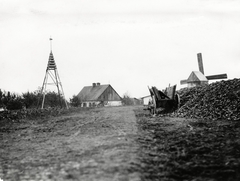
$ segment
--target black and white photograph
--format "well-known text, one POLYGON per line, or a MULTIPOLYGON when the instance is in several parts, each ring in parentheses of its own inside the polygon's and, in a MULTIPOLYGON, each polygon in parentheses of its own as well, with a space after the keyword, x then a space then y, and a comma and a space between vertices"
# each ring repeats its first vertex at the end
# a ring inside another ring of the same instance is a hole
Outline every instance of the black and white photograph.
POLYGON ((234 0, 40 0, 0 0, 0 181, 154 181, 240 181, 240 0, 234 0))

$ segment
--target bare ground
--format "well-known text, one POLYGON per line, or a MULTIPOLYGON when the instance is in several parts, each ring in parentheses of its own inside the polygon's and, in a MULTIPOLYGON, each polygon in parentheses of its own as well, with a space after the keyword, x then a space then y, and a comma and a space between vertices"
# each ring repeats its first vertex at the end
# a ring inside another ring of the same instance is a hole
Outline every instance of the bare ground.
POLYGON ((0 161, 0 177, 4 180, 139 180, 138 173, 132 169, 131 162, 136 161, 136 152, 138 147, 135 141, 137 132, 136 119, 133 111, 133 107, 116 107, 114 108, 100 108, 76 112, 69 115, 44 119, 32 120, 22 120, 19 122, 1 124, 1 132, 0 161))
POLYGON ((180 118, 162 117, 161 116, 153 117, 141 107, 109 107, 84 110, 80 110, 60 116, 32 120, 26 119, 15 121, 0 120, 0 178, 4 180, 88 180, 109 180, 132 181, 145 180, 165 180, 170 181, 175 180, 208 181, 229 180, 240 180, 240 122, 222 120, 216 121, 201 119, 202 120, 180 118))
POLYGON ((138 157, 141 162, 141 170, 144 170, 141 175, 141 180, 164 180, 171 181, 175 180, 208 181, 236 181, 240 180, 240 121, 220 120, 196 119, 192 119, 158 116, 154 118, 140 110, 136 110, 137 121, 138 125, 138 140, 140 148, 138 152, 138 157))

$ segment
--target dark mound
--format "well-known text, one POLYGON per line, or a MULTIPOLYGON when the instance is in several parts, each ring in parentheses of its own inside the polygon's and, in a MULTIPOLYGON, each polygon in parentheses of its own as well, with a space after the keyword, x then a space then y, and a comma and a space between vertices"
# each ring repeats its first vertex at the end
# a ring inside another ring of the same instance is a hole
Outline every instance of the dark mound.
POLYGON ((240 79, 231 79, 233 80, 222 81, 209 84, 209 85, 190 88, 185 88, 178 91, 180 95, 181 100, 181 104, 179 109, 175 114, 180 117, 199 118, 206 118, 214 120, 222 119, 233 120, 240 120, 240 79))

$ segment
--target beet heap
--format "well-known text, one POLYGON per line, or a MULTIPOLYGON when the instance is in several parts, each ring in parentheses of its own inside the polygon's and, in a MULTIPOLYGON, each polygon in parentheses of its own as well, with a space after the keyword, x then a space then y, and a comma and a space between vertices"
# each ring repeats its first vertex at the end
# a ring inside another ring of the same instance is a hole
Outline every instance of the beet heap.
POLYGON ((190 88, 185 88, 178 91, 179 95, 180 93, 181 102, 179 110, 175 114, 180 117, 197 118, 206 118, 214 120, 224 119, 231 120, 240 120, 240 79, 233 79, 229 80, 212 83, 208 85, 190 88))

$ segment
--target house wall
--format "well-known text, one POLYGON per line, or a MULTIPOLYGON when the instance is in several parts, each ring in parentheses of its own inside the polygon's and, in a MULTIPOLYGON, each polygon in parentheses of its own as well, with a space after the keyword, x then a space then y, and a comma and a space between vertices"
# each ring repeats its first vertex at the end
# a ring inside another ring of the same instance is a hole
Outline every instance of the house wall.
POLYGON ((82 102, 80 107, 95 107, 99 105, 100 103, 100 101, 85 101, 83 102, 82 102))
POLYGON ((81 107, 90 107, 105 106, 120 106, 122 105, 122 101, 103 101, 105 102, 97 101, 84 101, 81 105, 81 107), (102 102, 102 106, 101 104, 102 102))
POLYGON ((121 106, 122 105, 122 101, 107 101, 105 105, 106 106, 121 106))
POLYGON ((109 86, 98 99, 98 100, 107 101, 121 101, 121 98, 120 97, 116 92, 111 86, 109 86))
POLYGON ((148 97, 144 97, 143 100, 143 105, 147 106, 149 103, 149 101, 153 101, 152 100, 151 96, 146 96, 148 97))

